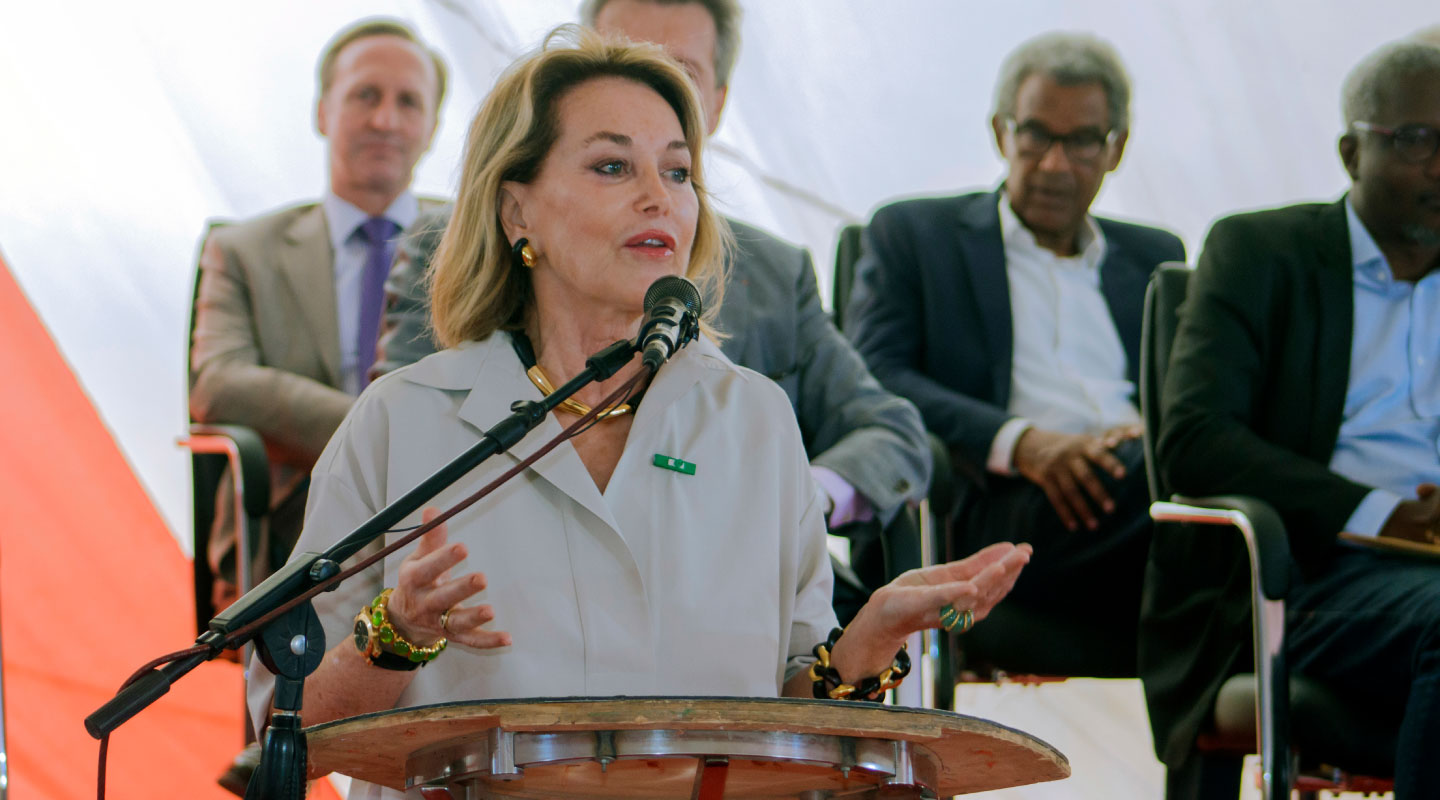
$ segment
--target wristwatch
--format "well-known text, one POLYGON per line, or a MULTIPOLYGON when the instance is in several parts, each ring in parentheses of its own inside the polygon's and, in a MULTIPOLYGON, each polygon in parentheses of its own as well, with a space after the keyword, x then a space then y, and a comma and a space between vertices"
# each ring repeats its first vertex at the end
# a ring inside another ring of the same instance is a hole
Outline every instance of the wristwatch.
POLYGON ((372 608, 367 606, 359 612, 355 618, 354 631, 354 640, 357 648, 372 665, 385 669, 401 671, 411 671, 428 662, 414 661, 387 648, 381 640, 380 628, 376 626, 372 618, 373 612, 372 608))
POLYGON ((388 604, 394 589, 387 588, 381 591, 370 606, 365 607, 356 618, 354 632, 357 648, 373 664, 383 668, 397 670, 411 670, 436 658, 447 647, 447 639, 442 638, 429 645, 421 646, 409 641, 392 625, 388 615, 388 604))

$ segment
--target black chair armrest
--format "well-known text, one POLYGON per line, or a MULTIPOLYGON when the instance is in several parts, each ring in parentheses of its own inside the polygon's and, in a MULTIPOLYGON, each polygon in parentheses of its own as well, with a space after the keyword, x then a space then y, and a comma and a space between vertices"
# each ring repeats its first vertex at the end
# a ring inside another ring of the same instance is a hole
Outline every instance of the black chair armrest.
POLYGON ((198 454, 215 454, 226 455, 237 472, 236 478, 244 504, 244 514, 259 518, 268 512, 270 503, 269 459, 262 439, 254 429, 237 425, 217 425, 192 423, 189 427, 189 437, 180 441, 181 445, 198 454))
POLYGON ((1291 554, 1286 530, 1278 514, 1271 505, 1257 498, 1240 495, 1229 495, 1195 498, 1176 495, 1170 503, 1157 503, 1152 506, 1151 516, 1158 521, 1232 525, 1241 531, 1246 539, 1252 562, 1252 569, 1258 572, 1259 586, 1266 600, 1283 600, 1288 593, 1290 576, 1291 554))
POLYGON ((882 530, 881 537, 885 562, 885 578, 887 582, 893 580, 909 570, 927 566, 923 561, 921 540, 922 534, 916 509, 907 506, 902 508, 891 523, 882 530))
POLYGON ((1287 795, 1290 784, 1290 680, 1285 658, 1284 601, 1289 589, 1290 551, 1285 529, 1278 514, 1268 503, 1253 497, 1235 495, 1199 498, 1175 497, 1173 502, 1158 502, 1151 505, 1151 517, 1157 521, 1231 526, 1239 530, 1245 538, 1251 566, 1252 619, 1258 718, 1258 728, 1260 732, 1262 774, 1267 785, 1266 796, 1278 798, 1281 786, 1287 795))

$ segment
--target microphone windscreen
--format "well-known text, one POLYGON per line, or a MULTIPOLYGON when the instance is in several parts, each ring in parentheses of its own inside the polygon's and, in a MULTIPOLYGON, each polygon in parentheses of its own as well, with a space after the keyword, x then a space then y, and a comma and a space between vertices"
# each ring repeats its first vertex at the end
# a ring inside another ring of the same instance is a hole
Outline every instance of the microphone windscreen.
POLYGON ((682 276, 670 275, 657 279, 649 288, 644 299, 644 310, 647 316, 657 304, 670 300, 677 301, 698 318, 701 313, 701 299, 699 291, 693 283, 682 276))

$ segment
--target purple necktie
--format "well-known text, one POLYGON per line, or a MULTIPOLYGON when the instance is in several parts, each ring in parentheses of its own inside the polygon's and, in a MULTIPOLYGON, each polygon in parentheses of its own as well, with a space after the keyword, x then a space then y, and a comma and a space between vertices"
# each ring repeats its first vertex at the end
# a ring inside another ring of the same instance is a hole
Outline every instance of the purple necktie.
POLYGON ((399 231, 399 226, 384 217, 372 217, 361 226, 360 231, 367 244, 367 251, 362 288, 357 342, 359 387, 363 390, 369 383, 369 372, 376 359, 376 348, 384 304, 385 286, 393 260, 393 239, 399 231))

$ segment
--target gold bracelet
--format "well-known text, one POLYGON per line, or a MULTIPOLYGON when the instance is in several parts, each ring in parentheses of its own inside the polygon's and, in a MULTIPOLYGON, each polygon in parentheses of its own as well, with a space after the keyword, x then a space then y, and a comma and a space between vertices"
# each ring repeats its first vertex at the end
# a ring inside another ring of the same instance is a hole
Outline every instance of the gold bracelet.
POLYGON ((388 614, 388 602, 393 592, 392 588, 385 588, 375 599, 372 604, 362 612, 371 622, 373 633, 369 648, 361 648, 373 658, 383 652, 391 652, 417 664, 427 663, 437 657, 446 647, 449 641, 444 637, 428 646, 419 646, 404 638, 393 625, 388 614))
POLYGON ((900 685, 912 668, 906 644, 897 652, 892 664, 877 676, 866 678, 855 685, 844 683, 836 669, 831 666, 831 654, 843 631, 840 627, 831 631, 827 641, 816 645, 812 651, 818 660, 810 668, 809 674, 813 684, 813 694, 816 699, 853 700, 877 700, 886 692, 900 685))

